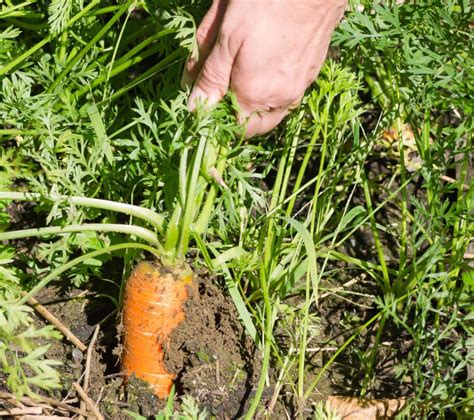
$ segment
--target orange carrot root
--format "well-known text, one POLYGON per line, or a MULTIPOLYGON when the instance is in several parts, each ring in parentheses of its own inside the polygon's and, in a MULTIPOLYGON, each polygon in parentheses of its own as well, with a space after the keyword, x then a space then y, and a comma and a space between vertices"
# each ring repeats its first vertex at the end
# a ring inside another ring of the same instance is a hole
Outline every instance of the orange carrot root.
POLYGON ((170 270, 155 266, 147 262, 142 262, 133 271, 126 286, 123 315, 124 339, 124 349, 122 363, 123 370, 127 376, 133 375, 151 384, 154 394, 163 399, 169 395, 175 375, 167 371, 164 360, 164 351, 169 349, 171 332, 185 319, 183 305, 188 296, 187 287, 192 284, 193 276, 190 268, 185 268, 170 270))

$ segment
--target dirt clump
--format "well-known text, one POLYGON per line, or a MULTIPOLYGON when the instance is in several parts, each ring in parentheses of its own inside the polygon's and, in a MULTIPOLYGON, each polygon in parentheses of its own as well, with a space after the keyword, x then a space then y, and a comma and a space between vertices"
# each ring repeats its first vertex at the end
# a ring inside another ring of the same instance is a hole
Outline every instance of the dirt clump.
POLYGON ((246 335, 232 301, 207 279, 196 279, 195 287, 189 288, 189 297, 185 305, 185 321, 180 324, 172 334, 170 345, 166 352, 165 363, 170 372, 177 373, 176 385, 178 392, 192 396, 200 406, 206 409, 208 413, 219 418, 235 418, 244 413, 252 396, 260 372, 260 359, 253 341, 246 335))

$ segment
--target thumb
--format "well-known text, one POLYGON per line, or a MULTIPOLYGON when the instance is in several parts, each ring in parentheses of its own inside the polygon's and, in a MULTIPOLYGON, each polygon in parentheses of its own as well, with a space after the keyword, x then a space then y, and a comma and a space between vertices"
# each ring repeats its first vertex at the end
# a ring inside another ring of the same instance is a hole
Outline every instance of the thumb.
POLYGON ((189 58, 184 68, 181 84, 183 88, 190 86, 194 82, 217 39, 218 31, 223 19, 227 4, 227 0, 215 0, 197 29, 196 38, 198 45, 198 55, 189 58))
POLYGON ((232 50, 231 43, 220 37, 205 62, 198 77, 194 88, 189 97, 188 106, 191 111, 194 111, 198 102, 207 102, 207 106, 212 106, 218 103, 227 92, 229 87, 233 64, 238 49, 232 50))

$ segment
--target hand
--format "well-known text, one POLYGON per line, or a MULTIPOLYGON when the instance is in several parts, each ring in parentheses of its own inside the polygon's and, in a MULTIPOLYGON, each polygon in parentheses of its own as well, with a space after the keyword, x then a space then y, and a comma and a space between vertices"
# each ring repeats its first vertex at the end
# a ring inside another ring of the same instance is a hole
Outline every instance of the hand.
POLYGON ((265 133, 274 128, 301 100, 307 87, 314 81, 324 61, 332 33, 342 16, 347 0, 215 0, 198 29, 199 58, 193 57, 187 62, 183 79, 184 84, 196 83, 189 99, 189 106, 192 111, 200 99, 211 106, 219 102, 230 88, 235 94, 241 109, 241 120, 248 118, 246 129, 247 137, 265 133))

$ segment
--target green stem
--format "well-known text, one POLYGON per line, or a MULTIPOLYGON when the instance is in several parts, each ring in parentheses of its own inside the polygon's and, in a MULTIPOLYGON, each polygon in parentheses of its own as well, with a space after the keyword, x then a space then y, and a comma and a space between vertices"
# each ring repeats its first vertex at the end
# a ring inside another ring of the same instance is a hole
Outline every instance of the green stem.
MULTIPOLYGON (((115 63, 116 66, 121 60, 125 61, 124 57, 128 56, 130 58, 142 49, 143 47, 137 49, 141 44, 146 43, 147 40, 153 37, 158 34, 154 34, 145 39, 144 41, 140 42, 140 39, 142 39, 142 35, 146 34, 149 29, 149 25, 145 25, 140 28, 134 31, 126 36, 123 41, 125 45, 136 45, 115 63)), ((102 55, 92 62, 87 66, 86 71, 91 71, 96 68, 97 65, 106 63, 109 58, 111 54, 111 50, 104 50, 102 55)), ((118 6, 119 9, 122 6, 118 6)))
MULTIPOLYGON (((207 196, 199 216, 196 221, 193 225, 193 231, 198 235, 202 234, 206 231, 209 221, 211 213, 214 207, 214 203, 217 195, 221 187, 216 183, 218 182, 213 182, 210 188, 207 196)), ((219 161, 216 167, 216 171, 218 176, 222 176, 224 172, 227 163, 227 159, 223 158, 219 161)), ((227 152, 227 148, 221 147, 219 154, 221 156, 227 152)))
POLYGON ((386 320, 386 316, 383 316, 381 320, 379 328, 377 332, 375 340, 373 349, 372 349, 368 368, 366 370, 361 391, 361 398, 365 398, 369 384, 376 361, 377 351, 380 343, 381 337, 386 320))
POLYGON ((75 266, 92 258, 124 249, 128 249, 132 248, 145 250, 159 257, 160 255, 160 251, 154 248, 144 244, 134 243, 123 243, 121 244, 113 245, 109 247, 95 251, 89 253, 76 258, 66 263, 52 272, 43 279, 26 295, 21 299, 20 303, 25 303, 29 298, 33 296, 49 283, 51 281, 58 278, 61 274, 75 266))
MULTIPOLYGON (((130 9, 127 9, 128 13, 127 14, 124 22, 119 33, 117 41, 116 41, 111 60, 110 60, 106 77, 106 81, 108 82, 109 81, 111 77, 111 73, 115 64, 116 58, 118 51, 118 49, 123 37, 125 29, 129 21, 130 17, 130 9)), ((106 94, 106 91, 104 90, 102 99, 104 99, 106 94)))
POLYGON ((187 169, 188 155, 189 149, 185 148, 182 152, 180 157, 179 174, 179 180, 178 178, 179 184, 178 188, 179 196, 179 201, 182 208, 185 208, 187 200, 187 188, 186 190, 187 182, 187 169))
POLYGON ((295 202, 297 197, 300 192, 299 190, 309 161, 312 155, 313 150, 320 131, 318 126, 313 133, 311 139, 309 143, 304 157, 300 167, 298 173, 293 189, 293 192, 286 211, 286 217, 290 217, 294 207, 295 202))
MULTIPOLYGON (((375 270, 381 272, 383 271, 381 266, 377 264, 357 258, 349 256, 334 250, 329 250, 320 252, 321 257, 330 259, 331 260, 342 261, 347 263, 352 264, 366 271, 370 275, 375 276, 370 272, 375 270)), ((388 269, 393 276, 397 276, 399 274, 397 270, 392 269, 388 269)))
POLYGON ((192 167, 192 171, 188 172, 187 175, 186 200, 181 228, 180 237, 176 251, 177 252, 176 257, 181 258, 185 256, 189 245, 190 230, 196 210, 195 202, 198 191, 196 191, 199 178, 199 173, 207 140, 203 135, 200 140, 194 156, 192 167))
POLYGON ((119 5, 116 5, 114 6, 109 6, 98 9, 88 14, 88 16, 97 16, 109 13, 114 12, 118 10, 123 6, 119 5))
MULTIPOLYGON (((300 342, 298 369, 298 395, 300 404, 304 404, 305 399, 304 394, 306 352, 309 323, 309 312, 311 303, 311 285, 314 289, 313 292, 316 297, 316 303, 318 299, 318 284, 314 285, 311 284, 309 272, 307 274, 305 289, 305 303, 302 311, 303 315, 302 336, 300 342)), ((320 120, 325 121, 322 132, 323 140, 321 151, 320 161, 316 184, 311 206, 311 217, 310 232, 311 238, 315 239, 316 221, 316 216, 318 212, 318 203, 319 195, 323 179, 324 168, 326 163, 328 132, 329 111, 333 98, 329 97, 320 120)))
POLYGON ((133 235, 151 244, 161 250, 161 245, 156 236, 152 231, 138 226, 115 224, 81 224, 79 225, 55 226, 29 229, 7 232, 0 232, 0 241, 43 236, 56 235, 72 233, 79 233, 88 231, 103 232, 112 232, 121 233, 129 235, 133 235))
POLYGON ((344 244, 344 242, 353 235, 355 231, 356 231, 364 224, 373 217, 377 213, 401 191, 401 189, 410 183, 414 179, 412 177, 409 179, 393 192, 383 201, 372 211, 370 212, 355 226, 336 244, 334 246, 334 250, 344 244))
POLYGON ((39 131, 35 130, 30 130, 10 129, 0 129, 0 137, 3 136, 11 136, 11 137, 19 135, 36 135, 40 133, 39 131))
POLYGON ((66 57, 67 44, 68 38, 68 31, 66 30, 65 29, 61 36, 60 46, 59 55, 59 60, 63 63, 66 57))
POLYGON ((179 239, 179 226, 182 213, 182 207, 180 203, 176 203, 176 204, 171 217, 168 223, 166 228, 165 243, 164 247, 166 253, 170 252, 175 249, 179 239))
POLYGON ((265 229, 262 230, 262 234, 260 240, 260 247, 263 243, 265 265, 268 264, 267 269, 270 274, 272 270, 271 264, 272 258, 272 253, 275 248, 274 243, 275 239, 275 235, 273 227, 274 223, 273 214, 280 208, 282 197, 282 191, 287 189, 283 187, 283 181, 286 177, 285 175, 288 170, 291 170, 291 162, 289 159, 291 149, 294 144, 293 142, 289 144, 287 140, 285 144, 277 174, 268 213, 266 215, 267 220, 265 229))
POLYGON ((309 386, 304 395, 304 399, 307 400, 318 384, 323 375, 329 367, 344 350, 359 336, 361 332, 368 328, 368 327, 379 319, 382 315, 384 311, 381 311, 360 327, 357 330, 333 355, 325 364, 318 373, 318 374, 312 384, 309 386))
POLYGON ((0 11, 0 18, 4 18, 15 15, 14 12, 26 6, 36 3, 36 0, 32 0, 30 1, 26 1, 22 3, 12 6, 4 10, 0 11))
POLYGON ((304 307, 302 310, 303 318, 302 333, 302 337, 300 341, 298 360, 298 390, 299 408, 304 404, 305 400, 304 396, 305 374, 306 348, 307 350, 307 339, 309 323, 309 310, 312 302, 310 288, 311 290, 311 280, 309 270, 306 274, 305 291, 305 298, 304 307))
POLYGON ((260 377, 255 393, 248 411, 245 416, 245 420, 252 420, 260 402, 265 387, 267 374, 269 368, 271 351, 272 345, 271 340, 271 336, 273 328, 273 323, 270 298, 268 291, 265 268, 260 268, 260 279, 262 287, 262 292, 264 301, 265 319, 264 334, 262 338, 264 341, 264 347, 263 358, 260 377))
MULTIPOLYGON (((260 377, 254 397, 245 418, 247 420, 252 419, 260 402, 264 390, 269 367, 272 344, 271 338, 273 327, 272 306, 271 306, 269 277, 273 267, 273 257, 275 237, 274 227, 274 218, 269 216, 266 225, 262 232, 259 245, 264 247, 263 254, 263 261, 259 268, 260 287, 264 304, 264 320, 262 341, 264 342, 263 359, 260 377)), ((286 171, 291 164, 289 164, 289 158, 293 142, 291 144, 287 139, 282 155, 274 186, 271 203, 269 209, 270 213, 278 207, 283 197, 281 193, 287 189, 283 184, 286 171)))
MULTIPOLYGON (((381 268, 382 268, 383 282, 383 290, 385 294, 391 291, 390 278, 386 263, 383 249, 376 224, 372 202, 368 184, 368 180, 366 175, 364 171, 362 171, 362 182, 369 220, 370 220, 371 228, 375 243, 381 268)), ((406 186, 406 182, 402 183, 402 187, 406 186)))
POLYGON ((304 112, 298 115, 298 119, 295 120, 296 130, 294 131, 294 126, 292 126, 288 133, 292 141, 288 151, 288 155, 286 159, 284 176, 283 177, 279 193, 279 197, 278 202, 279 206, 282 206, 282 201, 286 196, 288 187, 290 183, 290 178, 293 171, 293 165, 299 141, 300 141, 301 124, 301 120, 304 115, 304 112))
POLYGON ((328 146, 328 123, 330 119, 329 116, 330 108, 333 101, 332 94, 330 94, 323 112, 320 119, 325 122, 322 130, 323 142, 321 148, 320 162, 319 167, 315 189, 313 196, 312 205, 310 231, 311 236, 314 238, 316 233, 316 216, 318 212, 318 203, 320 191, 324 176, 324 167, 326 163, 326 157, 328 146))
POLYGON ((48 28, 49 25, 46 23, 37 24, 26 22, 16 18, 12 17, 7 17, 9 18, 5 18, 6 23, 11 24, 12 24, 26 30, 33 31, 37 32, 42 30, 48 28))
MULTIPOLYGON (((135 46, 122 56, 116 61, 115 65, 120 65, 128 61, 145 48, 156 41, 168 35, 170 35, 176 32, 176 30, 171 28, 166 28, 150 36, 135 46)), ((142 56, 143 58, 147 58, 156 52, 157 50, 153 48, 148 50, 142 56)), ((161 46, 159 43, 155 46, 161 46)))
POLYGON ((162 45, 154 45, 143 53, 136 56, 133 55, 152 42, 148 40, 155 40, 174 32, 175 30, 167 29, 160 32, 154 36, 149 38, 138 45, 114 63, 114 66, 107 75, 102 73, 99 77, 94 80, 90 85, 82 87, 75 95, 75 99, 79 98, 89 91, 107 80, 116 76, 131 67, 141 62, 147 58, 158 52, 162 45))
MULTIPOLYGON (((104 101, 104 102, 116 100, 116 99, 124 94, 131 89, 135 87, 144 81, 152 77, 157 73, 165 68, 170 65, 185 57, 184 50, 180 48, 165 57, 165 58, 142 74, 134 79, 134 80, 119 90, 115 93, 109 98, 104 101)), ((100 106, 100 103, 96 104, 100 106)))
MULTIPOLYGON (((431 133, 431 124, 430 119, 431 117, 430 110, 425 110, 424 117, 423 129, 422 134, 422 139, 421 156, 423 163, 423 165, 426 169, 426 173, 433 174, 433 165, 432 158, 430 137, 431 133)), ((432 187, 433 185, 432 180, 428 179, 426 191, 427 193, 427 197, 428 205, 432 204, 437 193, 432 187)))
POLYGON ((163 234, 164 218, 160 215, 151 210, 130 204, 119 203, 112 201, 100 199, 72 196, 65 196, 52 194, 44 195, 39 193, 19 192, 4 192, 0 191, 0 200, 33 201, 47 200, 55 202, 62 201, 68 204, 113 211, 115 212, 122 213, 138 218, 150 224, 161 234, 163 234))
MULTIPOLYGON (((401 230, 400 234, 401 236, 400 240, 401 244, 400 249, 400 253, 399 270, 402 271, 405 265, 407 256, 407 233, 408 213, 408 209, 407 204, 409 200, 408 199, 407 189, 406 186, 401 190, 402 199, 401 203, 402 213, 401 230)), ((404 185, 406 181, 406 177, 405 158, 404 154, 405 152, 405 147, 403 135, 403 123, 400 117, 397 117, 397 128, 399 140, 400 160, 400 172, 402 184, 404 185)), ((399 88, 395 91, 399 92, 399 88)), ((402 102, 399 99, 398 103, 402 102)))
POLYGON ((376 81, 373 77, 369 75, 365 75, 365 79, 371 91, 371 97, 378 101, 382 109, 387 109, 390 104, 390 100, 378 81, 376 81))

